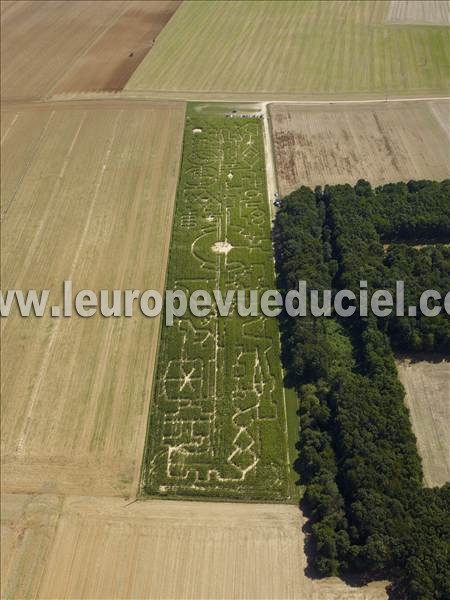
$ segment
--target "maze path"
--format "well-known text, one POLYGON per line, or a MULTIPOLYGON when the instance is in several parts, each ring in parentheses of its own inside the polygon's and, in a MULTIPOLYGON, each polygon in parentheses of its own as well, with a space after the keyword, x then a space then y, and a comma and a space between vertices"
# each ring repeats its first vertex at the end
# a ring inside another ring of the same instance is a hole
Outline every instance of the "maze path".
MULTIPOLYGON (((221 318, 215 315, 200 319, 187 315, 162 331, 157 378, 152 405, 143 475, 143 485, 147 493, 283 500, 287 497, 287 474, 285 420, 277 322, 265 317, 240 317, 233 305, 229 317, 221 318)), ((167 289, 222 291, 244 289, 274 289, 274 278, 269 215, 265 180, 262 124, 258 119, 203 116, 189 110, 186 122, 182 168, 174 220, 167 289)))

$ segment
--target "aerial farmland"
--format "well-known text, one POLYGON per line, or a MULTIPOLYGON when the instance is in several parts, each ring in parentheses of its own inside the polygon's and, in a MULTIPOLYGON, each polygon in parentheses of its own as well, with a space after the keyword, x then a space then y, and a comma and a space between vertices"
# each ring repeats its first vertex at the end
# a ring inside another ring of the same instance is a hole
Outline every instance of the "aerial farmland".
POLYGON ((399 376, 406 389, 406 400, 411 416, 413 428, 418 441, 418 446, 423 463, 424 475, 424 482, 431 487, 444 485, 450 479, 450 445, 449 432, 446 426, 450 418, 449 390, 450 386, 450 370, 448 360, 443 359, 435 361, 403 359, 398 361, 399 376))
POLYGON ((448 146, 450 137, 450 106, 447 100, 423 101, 327 105, 270 104, 276 172, 281 193, 286 194, 297 188, 299 179, 313 188, 317 185, 353 183, 365 177, 375 185, 393 181, 430 178, 439 180, 448 177, 448 146))
POLYGON ((304 279, 308 290, 341 292, 358 288, 395 290, 399 278, 406 283, 406 300, 417 305, 423 289, 436 290, 442 302, 450 287, 450 68, 449 7, 448 1, 192 0, 1 0, 1 597, 7 599, 327 600, 442 599, 450 597, 450 582, 445 567, 448 556, 450 501, 450 316, 444 309, 436 318, 420 314, 379 316, 288 313, 286 307, 263 315, 255 299, 270 291, 283 303, 304 279), (45 309, 22 310, 29 289, 49 298, 45 309), (187 312, 166 302, 172 293, 187 297, 187 312), (197 294, 205 307, 212 297, 212 309, 193 313, 190 299, 197 294), (95 304, 105 291, 107 311, 95 304))
POLYGON ((153 52, 149 53, 126 85, 126 89, 137 92, 150 90, 176 96, 181 92, 189 98, 194 91, 206 98, 222 99, 226 97, 246 99, 307 99, 380 98, 447 94, 449 82, 449 43, 445 2, 407 2, 408 5, 423 5, 425 13, 431 10, 435 16, 434 4, 439 6, 440 25, 432 27, 421 24, 390 23, 393 14, 388 1, 324 2, 269 1, 257 2, 239 1, 184 2, 172 19, 171 27, 162 32, 153 52))
POLYGON ((31 98, 36 99, 60 92, 111 91, 121 90, 141 61, 153 45, 158 34, 179 6, 180 2, 168 0, 144 1, 103 0, 74 2, 35 0, 23 1, 2 1, 2 96, 6 98, 31 98))
MULTIPOLYGON (((4 135, 5 175, 2 181, 2 283, 11 289, 29 286, 36 289, 55 287, 61 295, 63 279, 73 279, 73 285, 82 289, 95 285, 100 290, 152 285, 163 290, 182 139, 184 105, 136 105, 128 106, 84 106, 59 104, 4 111, 7 118, 4 135), (157 139, 159 153, 151 153, 157 139), (105 268, 113 260, 114 270, 105 268)), ((138 326, 134 319, 114 320, 96 316, 92 320, 43 318, 48 321, 45 327, 38 318, 31 318, 23 330, 19 315, 1 321, 2 340, 9 350, 2 354, 2 423, 2 484, 4 491, 78 493, 88 489, 90 494, 130 494, 139 472, 142 437, 146 424, 145 413, 158 339, 159 323, 149 318, 138 326), (23 378, 13 377, 14 367, 20 359, 23 378)))

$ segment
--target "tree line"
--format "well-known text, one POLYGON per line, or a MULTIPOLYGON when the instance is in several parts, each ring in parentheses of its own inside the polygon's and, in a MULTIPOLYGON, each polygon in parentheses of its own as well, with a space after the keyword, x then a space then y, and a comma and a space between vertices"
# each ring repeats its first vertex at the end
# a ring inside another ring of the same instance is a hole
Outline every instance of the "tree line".
MULTIPOLYGON (((298 469, 305 492, 304 499, 311 513, 314 566, 321 576, 357 571, 374 575, 383 572, 392 578, 407 597, 415 599, 450 598, 450 580, 447 573, 450 554, 450 485, 433 489, 423 489, 421 464, 404 399, 404 390, 398 379, 392 346, 414 351, 414 335, 426 340, 430 351, 443 348, 448 341, 448 315, 444 323, 442 336, 422 319, 411 325, 412 331, 410 338, 400 335, 396 319, 383 325, 375 316, 361 317, 356 314, 351 319, 302 317, 292 318, 283 313, 280 317, 283 358, 288 385, 295 387, 299 395, 300 427, 298 469)), ((282 295, 296 288, 300 279, 308 281, 310 289, 359 289, 360 280, 367 280, 369 289, 388 288, 392 278, 402 274, 413 286, 411 295, 419 284, 433 282, 437 287, 447 285, 448 256, 442 248, 418 250, 401 245, 385 251, 382 244, 395 240, 405 242, 409 230, 413 242, 440 236, 443 241, 450 239, 449 200, 449 182, 413 182, 372 189, 368 182, 360 181, 354 188, 348 185, 311 189, 303 187, 284 199, 276 218, 274 233, 278 285, 282 295), (418 284, 415 272, 424 274, 418 284), (410 201, 418 210, 409 210, 410 201), (425 267, 430 260, 433 266, 431 270, 425 267)))

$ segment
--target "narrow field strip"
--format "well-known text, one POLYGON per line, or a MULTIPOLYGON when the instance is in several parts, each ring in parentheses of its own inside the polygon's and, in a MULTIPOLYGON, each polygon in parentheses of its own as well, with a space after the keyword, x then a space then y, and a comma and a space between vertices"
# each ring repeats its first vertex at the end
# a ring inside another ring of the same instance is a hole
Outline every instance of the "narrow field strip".
MULTIPOLYGON (((202 318, 187 314, 162 330, 156 386, 154 391, 143 475, 143 489, 148 494, 211 496, 247 499, 282 500, 287 498, 287 443, 277 320, 264 317, 240 317, 233 306, 229 316, 220 318, 214 315, 202 318)), ((273 289, 274 279, 269 210, 265 180, 262 120, 258 118, 232 118, 203 114, 194 107, 189 110, 185 130, 182 170, 177 196, 168 273, 167 289, 181 289, 188 293, 198 289, 211 290, 273 289)))

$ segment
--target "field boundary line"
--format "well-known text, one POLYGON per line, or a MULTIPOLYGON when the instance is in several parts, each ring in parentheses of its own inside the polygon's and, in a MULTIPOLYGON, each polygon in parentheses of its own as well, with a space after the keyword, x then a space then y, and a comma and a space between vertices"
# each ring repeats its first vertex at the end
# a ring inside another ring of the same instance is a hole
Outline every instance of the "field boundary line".
POLYGON ((100 107, 108 103, 112 104, 119 103, 132 105, 139 102, 152 104, 181 103, 196 102, 232 104, 257 104, 261 106, 273 104, 307 106, 355 105, 374 104, 381 104, 411 102, 450 101, 450 96, 446 95, 438 96, 425 96, 381 98, 342 99, 338 98, 320 99, 297 99, 278 97, 269 98, 255 97, 231 97, 214 93, 214 97, 208 97, 208 94, 195 94, 191 95, 187 92, 180 95, 171 94, 163 95, 154 94, 150 92, 145 94, 131 94, 127 92, 118 91, 114 92, 81 92, 74 94, 69 93, 59 94, 40 99, 34 98, 1 98, 1 110, 27 109, 33 107, 37 108, 42 107, 60 106, 64 110, 64 104, 89 104, 97 103, 100 107))
MULTIPOLYGON (((378 103, 450 100, 450 95, 424 96, 405 96, 393 97, 379 96, 371 98, 347 98, 331 97, 324 99, 311 97, 306 99, 295 98, 295 94, 286 96, 269 93, 265 96, 260 96, 256 93, 253 98, 251 93, 235 96, 230 95, 226 92, 206 92, 184 91, 180 92, 152 91, 142 93, 130 92, 126 90, 114 92, 87 92, 58 94, 53 96, 48 96, 42 99, 29 101, 30 104, 45 104, 53 102, 57 103, 102 100, 141 101, 168 101, 191 102, 224 103, 242 103, 273 104, 271 103, 308 105, 315 104, 319 105, 340 104, 363 104, 378 103)), ((18 98, 8 101, 2 100, 3 104, 27 102, 18 98)))
POLYGON ((249 103, 268 103, 277 102, 281 103, 318 104, 351 103, 392 102, 427 100, 450 100, 449 92, 435 92, 439 95, 411 96, 388 96, 384 93, 371 97, 351 97, 328 95, 323 96, 306 95, 302 98, 300 94, 295 93, 259 92, 250 92, 236 93, 224 91, 213 91, 185 90, 175 91, 165 90, 133 91, 125 89, 120 93, 123 99, 149 99, 182 100, 190 102, 249 103))
POLYGON ((265 160, 266 184, 269 204, 269 212, 272 221, 275 214, 273 206, 273 202, 275 198, 275 194, 278 193, 278 183, 276 174, 275 159, 273 148, 273 142, 271 132, 271 125, 269 122, 269 112, 267 103, 262 103, 263 125, 263 135, 265 160))
MULTIPOLYGON (((273 144, 272 129, 270 121, 270 113, 268 103, 262 103, 263 125, 263 137, 265 161, 266 185, 266 191, 270 220, 270 229, 272 234, 273 228, 273 221, 276 213, 273 203, 275 196, 275 192, 278 193, 278 182, 273 144)), ((289 437, 288 418, 284 380, 285 373, 280 362, 282 377, 282 387, 284 414, 284 420, 286 448, 286 465, 288 478, 289 494, 288 500, 292 501, 294 494, 290 475, 291 467, 291 460, 289 444, 289 437)), ((281 333, 278 327, 278 340, 280 356, 281 356, 281 333)), ((275 264, 275 258, 274 261, 274 278, 276 281, 275 264)))

